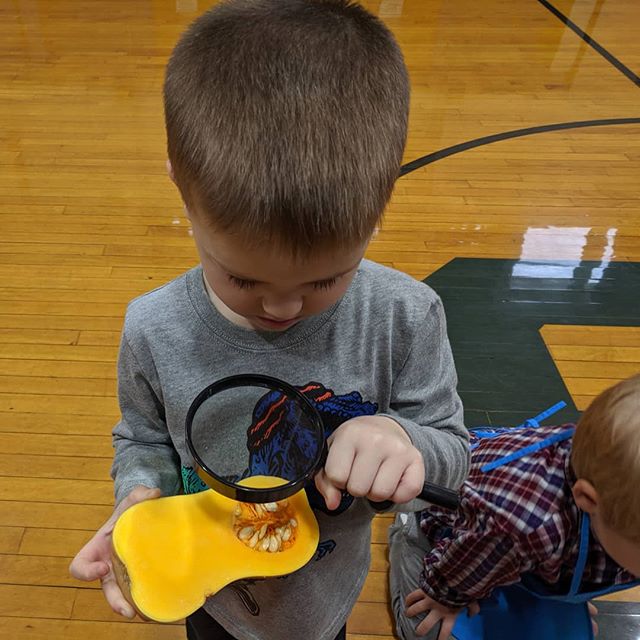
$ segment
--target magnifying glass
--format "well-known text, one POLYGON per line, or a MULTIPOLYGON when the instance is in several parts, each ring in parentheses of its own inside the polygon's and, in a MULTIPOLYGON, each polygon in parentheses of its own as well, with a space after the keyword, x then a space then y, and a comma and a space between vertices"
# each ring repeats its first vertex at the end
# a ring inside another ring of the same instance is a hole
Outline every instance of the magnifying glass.
MULTIPOLYGON (((186 442, 192 456, 197 474, 206 485, 221 494, 236 501, 265 504, 281 501, 300 491, 326 463, 327 447, 322 419, 314 404, 296 388, 277 378, 256 374, 246 374, 224 378, 206 387, 192 402, 186 417, 186 442)), ((455 491, 426 482, 419 498, 442 507, 456 509, 459 495, 455 491)), ((370 502, 376 510, 385 510, 392 506, 392 501, 370 502)))

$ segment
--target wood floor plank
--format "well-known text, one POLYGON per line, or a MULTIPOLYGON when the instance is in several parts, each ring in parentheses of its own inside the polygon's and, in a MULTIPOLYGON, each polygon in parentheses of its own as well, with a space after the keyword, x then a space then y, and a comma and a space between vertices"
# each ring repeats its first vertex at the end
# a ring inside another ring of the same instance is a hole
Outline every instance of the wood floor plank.
POLYGON ((85 361, 115 363, 117 356, 117 349, 112 347, 79 345, 62 345, 13 343, 11 344, 0 344, 0 358, 19 359, 57 360, 68 361, 85 361))
POLYGON ((587 362, 580 360, 561 360, 553 359, 562 376, 567 378, 592 377, 598 378, 603 377, 614 379, 618 377, 622 379, 635 375, 640 369, 637 362, 630 362, 626 363, 618 362, 587 362))
POLYGON ((553 345, 549 347, 555 360, 566 360, 570 359, 588 362, 609 362, 636 363, 640 362, 640 347, 612 346, 593 346, 553 345))
POLYGON ((18 393, 0 394, 0 412, 12 412, 62 414, 69 414, 87 416, 99 415, 116 417, 120 415, 117 399, 112 397, 70 395, 51 395, 44 393, 38 394, 34 393, 30 394, 18 393))
POLYGON ((14 640, 44 640, 44 638, 52 638, 68 640, 85 640, 89 637, 93 640, 112 640, 116 637, 120 640, 184 640, 185 632, 183 626, 173 625, 163 625, 150 623, 141 625, 121 621, 115 622, 102 622, 75 620, 62 620, 34 616, 30 617, 0 617, 0 636, 14 640))
POLYGON ((364 602, 358 602, 355 606, 353 611, 349 619, 348 626, 350 632, 361 634, 380 634, 393 635, 393 628, 392 617, 387 607, 382 606, 378 603, 364 602))
POLYGON ((0 553, 4 554, 7 553, 17 553, 19 549, 25 534, 25 529, 22 527, 18 527, 0 526, 0 553))
MULTIPOLYGON (((126 308, 126 303, 97 303, 69 302, 46 302, 38 300, 34 301, 18 301, 12 300, 10 306, 12 314, 41 316, 43 315, 68 317, 75 314, 79 316, 90 317, 108 317, 116 319, 121 322, 126 308)), ((23 261, 19 256, 13 255, 7 261, 8 263, 18 265, 31 263, 23 261)), ((71 264, 69 256, 65 256, 60 260, 71 264)), ((2 263, 2 255, 0 255, 0 263, 2 263)), ((5 357, 0 351, 0 357, 5 357)), ((3 303, 3 307, 9 306, 3 303)))
MULTIPOLYGON (((563 380, 572 394, 573 395, 588 395, 595 396, 623 379, 624 378, 578 378, 568 377, 563 380)), ((637 370, 640 371, 640 363, 637 370)))
POLYGON ((601 597, 599 600, 610 601, 637 602, 636 603, 640 602, 640 587, 634 587, 634 588, 626 590, 621 591, 601 597))
MULTIPOLYGON (((120 622, 124 618, 112 611, 107 603, 101 590, 95 589, 80 589, 77 590, 71 618, 75 620, 81 620, 105 622, 120 622)), ((145 624, 138 616, 131 621, 131 624, 145 624)))
POLYGON ((99 303, 103 304, 116 303, 126 304, 134 297, 145 290, 144 289, 126 290, 81 289, 79 288, 69 289, 5 287, 0 287, 0 301, 32 302, 81 303, 99 303))
MULTIPOLYGON (((117 420, 108 416, 100 416, 96 415, 89 417, 81 415, 65 414, 53 415, 45 413, 18 413, 10 412, 0 412, 0 432, 30 434, 71 435, 81 436, 92 435, 109 436, 117 420)), ((52 452, 40 449, 36 453, 47 455, 52 452)), ((67 451, 69 455, 73 455, 73 450, 68 447, 67 451)), ((108 450, 104 449, 104 458, 108 450)))
POLYGON ((393 520, 377 516, 372 520, 372 542, 375 543, 386 544, 388 540, 388 529, 393 520))
POLYGON ((47 456, 57 455, 112 459, 113 455, 111 435, 66 435, 61 438, 58 434, 40 433, 29 434, 13 433, 0 433, 0 452, 6 454, 14 454, 18 455, 29 454, 47 456))
POLYGON ((389 603, 388 571, 370 571, 358 601, 365 602, 389 603))
POLYGON ((0 584, 0 616, 38 617, 47 618, 70 619, 76 595, 76 590, 72 588, 61 588, 27 585, 14 585, 0 584))
POLYGON ((30 394, 39 395, 44 390, 50 395, 61 395, 109 397, 115 398, 117 394, 116 381, 112 379, 93 379, 33 376, 8 376, 0 375, 0 393, 25 395, 30 394))
POLYGON ((0 313, 0 327, 10 329, 35 329, 46 330, 53 327, 56 330, 68 329, 73 330, 115 331, 120 332, 122 327, 122 318, 118 317, 102 317, 75 315, 71 316, 65 316, 59 315, 54 318, 49 315, 39 315, 9 314, 0 313))
POLYGON ((113 506, 65 504, 41 502, 0 501, 0 526, 35 528, 90 530, 95 531, 103 525, 113 512, 113 506))
POLYGON ((77 530, 65 528, 43 528, 31 527, 25 529, 17 551, 21 555, 73 558, 76 554, 93 536, 96 530, 77 530))
POLYGON ((85 330, 81 330, 76 344, 85 345, 118 346, 120 343, 120 339, 121 335, 120 331, 107 331, 85 330))
POLYGON ((47 359, 22 359, 0 358, 0 375, 9 376, 57 378, 109 379, 116 380, 116 368, 114 362, 71 361, 47 359))
POLYGON ((10 477, 0 476, 0 501, 21 500, 27 502, 41 502, 67 504, 92 505, 113 505, 113 485, 111 481, 89 480, 74 480, 51 478, 10 477))
POLYGON ((34 478, 50 478, 80 480, 109 480, 111 462, 109 458, 82 457, 76 456, 55 456, 23 454, 19 456, 12 454, 0 453, 0 476, 11 477, 27 476, 34 478))
POLYGON ((370 570, 373 571, 383 572, 387 571, 389 565, 388 560, 387 545, 382 543, 378 544, 374 542, 371 546, 371 559, 370 570))
POLYGON ((567 327, 555 325, 545 325, 540 331, 548 345, 575 345, 640 347, 640 327, 627 327, 575 326, 567 327))
POLYGON ((99 589, 99 583, 91 584, 80 582, 71 577, 68 570, 70 559, 62 557, 3 554, 0 557, 0 575, 3 583, 14 585, 57 587, 92 588, 99 589))
POLYGON ((52 329, 0 328, 0 343, 13 343, 26 344, 30 343, 43 344, 53 344, 70 345, 77 344, 80 335, 79 331, 70 330, 52 329))

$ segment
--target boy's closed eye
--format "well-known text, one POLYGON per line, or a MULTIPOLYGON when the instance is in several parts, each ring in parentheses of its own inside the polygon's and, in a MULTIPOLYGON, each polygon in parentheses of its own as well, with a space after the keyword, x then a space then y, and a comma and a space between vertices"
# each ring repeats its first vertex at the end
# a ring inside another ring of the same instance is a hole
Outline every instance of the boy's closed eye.
MULTIPOLYGON (((252 280, 244 279, 228 274, 229 281, 240 289, 245 290, 250 289, 256 286, 259 282, 252 280)), ((327 290, 334 286, 340 276, 336 276, 331 278, 311 283, 314 289, 319 290, 327 290)))
POLYGON ((240 289, 244 290, 253 288, 258 283, 255 281, 238 278, 238 277, 228 274, 228 278, 230 282, 240 289))

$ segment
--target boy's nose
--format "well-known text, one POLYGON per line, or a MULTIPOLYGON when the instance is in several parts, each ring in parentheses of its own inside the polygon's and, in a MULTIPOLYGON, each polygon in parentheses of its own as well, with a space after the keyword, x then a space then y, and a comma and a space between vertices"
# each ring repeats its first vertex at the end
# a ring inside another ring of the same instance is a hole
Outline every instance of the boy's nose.
POLYGON ((303 301, 301 297, 285 299, 263 299, 262 305, 265 313, 269 318, 278 321, 283 321, 295 318, 300 314, 303 306, 303 301))

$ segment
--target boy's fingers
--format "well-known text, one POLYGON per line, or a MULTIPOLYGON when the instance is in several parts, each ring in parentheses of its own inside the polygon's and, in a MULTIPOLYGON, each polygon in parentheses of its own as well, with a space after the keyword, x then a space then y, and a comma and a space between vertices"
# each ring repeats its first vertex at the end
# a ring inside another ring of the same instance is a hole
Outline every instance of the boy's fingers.
POLYGON ((375 502, 380 502, 390 499, 396 493, 401 481, 404 469, 402 465, 395 460, 388 458, 381 463, 367 496, 371 500, 375 502))
POLYGON ((417 589, 406 596, 405 601, 405 606, 409 606, 418 601, 425 599, 425 592, 421 589, 417 589))
POLYGON ((89 582, 102 578, 109 572, 109 567, 107 563, 102 561, 91 561, 79 556, 76 556, 71 563, 69 567, 70 574, 76 579, 89 582))
POLYGON ((458 615, 453 613, 443 617, 441 629, 437 640, 449 640, 454 627, 457 616, 458 615))
POLYGON ((320 470, 315 477, 315 483, 316 487, 325 500, 328 510, 334 510, 339 506, 342 498, 342 491, 334 486, 324 472, 324 470, 320 470))
POLYGON ((597 636, 599 628, 597 623, 593 617, 598 614, 598 610, 592 602, 587 603, 588 608, 588 612, 591 617, 591 623, 594 636, 597 636))
POLYGON ((346 487, 347 491, 352 495, 358 497, 370 496, 372 487, 379 471, 382 462, 382 458, 375 454, 371 453, 368 455, 357 455, 354 460, 350 470, 346 487))
POLYGON ((330 445, 326 462, 323 470, 326 477, 334 487, 345 490, 351 474, 355 456, 355 450, 352 444, 344 442, 336 446, 330 445))
POLYGON ((391 498, 392 502, 403 503, 410 501, 420 494, 424 485, 425 472, 423 459, 419 457, 407 467, 402 475, 395 491, 391 498))
POLYGON ((131 605, 125 599, 117 583, 113 572, 109 572, 102 580, 102 590, 107 601, 113 610, 121 615, 130 619, 135 617, 135 611, 131 605))
POLYGON ((431 603, 426 599, 422 599, 416 602, 415 602, 406 609, 406 614, 408 617, 412 617, 421 613, 423 613, 432 609, 431 603))
POLYGON ((437 623, 440 620, 441 616, 439 612, 435 610, 431 610, 424 620, 417 626, 416 631, 418 635, 426 635, 437 623))
POLYGON ((480 612, 480 607, 477 601, 473 601, 468 607, 468 617, 472 617, 476 615, 480 612))

